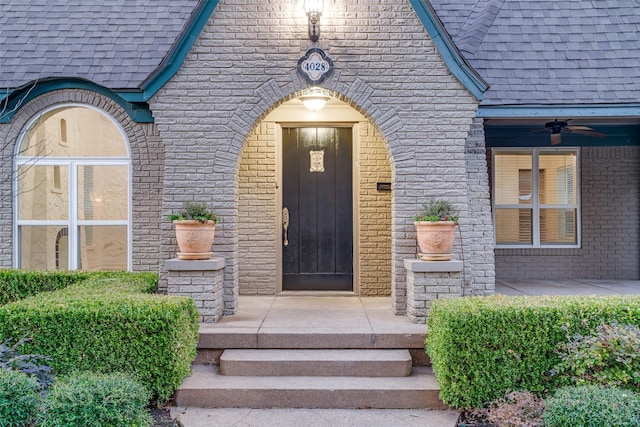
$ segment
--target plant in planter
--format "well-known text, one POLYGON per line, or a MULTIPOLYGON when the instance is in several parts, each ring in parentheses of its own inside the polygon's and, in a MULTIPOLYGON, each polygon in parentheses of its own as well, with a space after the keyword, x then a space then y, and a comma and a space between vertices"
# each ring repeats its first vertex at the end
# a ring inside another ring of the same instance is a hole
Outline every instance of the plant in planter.
POLYGON ((455 232, 458 222, 458 218, 457 211, 448 201, 440 199, 431 202, 422 206, 421 211, 412 217, 416 229, 418 242, 421 252, 419 255, 420 259, 428 261, 447 261, 453 259, 452 249, 455 237, 455 232))
POLYGON ((180 250, 177 254, 179 259, 188 260, 198 260, 209 259, 212 255, 211 247, 214 239, 215 231, 215 226, 219 219, 213 210, 208 209, 204 203, 192 202, 185 202, 182 209, 179 213, 168 215, 167 218, 175 224, 176 230, 176 237, 180 250))

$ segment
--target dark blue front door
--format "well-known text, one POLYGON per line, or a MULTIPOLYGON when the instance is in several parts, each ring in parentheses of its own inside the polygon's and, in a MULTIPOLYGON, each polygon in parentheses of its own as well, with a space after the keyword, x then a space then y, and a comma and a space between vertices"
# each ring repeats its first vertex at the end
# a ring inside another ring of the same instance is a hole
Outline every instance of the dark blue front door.
POLYGON ((283 253, 283 290, 336 290, 353 291, 353 218, 352 185, 352 128, 283 128, 283 216, 288 218, 288 226, 282 235, 283 253))

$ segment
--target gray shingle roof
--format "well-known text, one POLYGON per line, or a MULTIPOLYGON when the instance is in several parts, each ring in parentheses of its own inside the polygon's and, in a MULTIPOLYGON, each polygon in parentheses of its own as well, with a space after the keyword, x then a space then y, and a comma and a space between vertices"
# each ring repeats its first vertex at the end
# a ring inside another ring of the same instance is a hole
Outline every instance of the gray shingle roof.
POLYGON ((192 12, 198 4, 198 0, 32 0, 26 1, 0 0, 0 88, 18 87, 34 80, 49 77, 80 77, 114 89, 136 88, 161 62, 189 19, 192 12))
MULTIPOLYGON (((640 103, 640 0, 429 0, 453 38, 469 62, 491 86, 485 95, 481 105, 635 103, 640 103)), ((27 2, 0 0, 0 88, 18 87, 36 79, 48 77, 81 77, 114 89, 136 88, 158 67, 196 8, 199 0, 31 0, 27 2)))
POLYGON ((608 103, 640 103, 640 0, 431 0, 432 5, 452 37, 469 62, 491 86, 480 105, 608 103))

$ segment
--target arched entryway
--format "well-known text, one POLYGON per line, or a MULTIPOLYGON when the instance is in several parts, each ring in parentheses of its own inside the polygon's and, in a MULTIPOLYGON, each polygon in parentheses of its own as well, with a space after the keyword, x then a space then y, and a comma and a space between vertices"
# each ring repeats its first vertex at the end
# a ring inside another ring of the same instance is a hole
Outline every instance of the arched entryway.
POLYGON ((241 294, 252 295, 275 294, 284 291, 344 291, 364 296, 391 295, 391 169, 388 151, 384 139, 373 123, 347 103, 333 99, 321 110, 314 112, 307 110, 297 98, 281 104, 264 117, 247 137, 240 160, 238 182, 239 286, 241 294))

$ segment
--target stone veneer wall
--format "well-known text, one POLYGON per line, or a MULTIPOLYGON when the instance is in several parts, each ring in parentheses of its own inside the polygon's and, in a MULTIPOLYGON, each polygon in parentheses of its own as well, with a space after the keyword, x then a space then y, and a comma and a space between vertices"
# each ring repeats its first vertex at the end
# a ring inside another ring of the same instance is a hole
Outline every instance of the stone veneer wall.
POLYGON ((20 109, 8 124, 0 124, 0 154, 2 158, 0 165, 0 239, 0 266, 6 268, 11 267, 13 262, 13 247, 12 172, 15 146, 19 134, 30 120, 43 110, 56 105, 71 103, 98 107, 107 113, 123 128, 129 144, 132 164, 132 232, 133 236, 132 249, 132 263, 134 271, 158 271, 159 264, 162 190, 164 167, 164 150, 158 131, 154 124, 142 124, 133 122, 124 110, 109 98, 88 90, 56 90, 42 95, 29 102, 20 109))
MULTIPOLYGON (((415 232, 410 218, 425 200, 432 197, 446 197, 459 207, 463 218, 469 209, 467 178, 466 143, 478 102, 448 70, 409 3, 404 0, 337 0, 328 4, 322 18, 322 36, 318 44, 309 43, 306 20, 298 1, 221 0, 204 30, 197 39, 178 72, 149 102, 165 146, 165 176, 163 214, 176 210, 185 200, 204 199, 214 205, 224 221, 224 231, 214 245, 215 255, 225 257, 225 312, 230 315, 236 309, 239 277, 238 182, 241 151, 252 129, 278 103, 300 95, 309 85, 294 71, 298 60, 313 45, 321 48, 334 60, 335 72, 320 85, 330 93, 359 110, 373 122, 388 143, 394 189, 392 194, 391 251, 392 307, 399 314, 405 311, 406 295, 404 259, 416 257, 415 232)), ((162 228, 162 260, 171 258, 175 249, 170 224, 162 228)), ((472 240, 476 232, 472 223, 462 223, 463 232, 472 240)), ((469 251, 467 258, 469 262, 479 251, 469 251)), ((484 234, 484 224, 478 232, 484 234)))
POLYGON ((582 247, 577 249, 496 249, 496 276, 500 279, 542 279, 549 280, 570 278, 640 280, 640 244, 638 237, 640 230, 638 219, 640 215, 640 147, 624 147, 585 147, 580 150, 581 216, 582 247))

